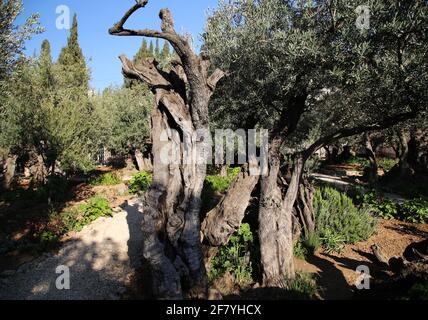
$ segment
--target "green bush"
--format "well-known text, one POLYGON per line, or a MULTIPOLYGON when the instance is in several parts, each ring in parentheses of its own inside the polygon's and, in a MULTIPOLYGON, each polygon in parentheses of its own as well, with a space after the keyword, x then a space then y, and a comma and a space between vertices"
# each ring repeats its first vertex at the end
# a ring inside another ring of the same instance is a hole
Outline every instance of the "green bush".
POLYGON ((250 258, 250 251, 253 241, 253 236, 249 224, 243 223, 240 227, 231 237, 228 244, 219 248, 218 252, 212 260, 210 274, 210 279, 215 279, 221 277, 226 272, 230 272, 233 276, 236 283, 240 285, 247 284, 252 282, 252 268, 250 258))
POLYGON ((300 239, 294 246, 293 251, 294 256, 302 260, 305 260, 307 255, 308 255, 308 250, 304 244, 300 239))
POLYGON ((81 214, 78 208, 69 208, 71 209, 67 209, 61 213, 60 217, 63 225, 63 233, 66 233, 72 231, 80 231, 83 227, 84 226, 82 221, 81 220, 81 214))
POLYGON ((377 193, 377 192, 373 190, 366 193, 359 197, 359 198, 362 203, 363 207, 368 208, 372 214, 373 214, 384 219, 397 219, 399 214, 399 209, 398 204, 391 200, 385 198, 377 193))
POLYGON ((80 210, 82 215, 78 225, 83 226, 88 224, 100 217, 107 216, 112 216, 112 210, 107 199, 99 197, 93 197, 88 200, 87 203, 80 205, 80 210))
POLYGON ((419 197, 406 201, 401 205, 378 194, 376 191, 373 190, 359 197, 363 206, 367 208, 375 215, 385 219, 397 219, 413 223, 428 223, 428 199, 425 197, 419 197))
POLYGON ((135 194, 139 192, 143 192, 147 191, 150 186, 152 182, 152 175, 147 172, 143 171, 136 174, 129 183, 129 191, 130 193, 135 194))
POLYGON ((312 232, 308 234, 308 236, 303 239, 303 244, 308 251, 309 253, 314 254, 314 253, 322 244, 322 242, 319 236, 316 232, 312 232))
POLYGON ((346 242, 347 243, 354 243, 352 242, 347 242, 345 236, 329 229, 325 229, 322 236, 321 235, 320 240, 323 246, 324 250, 328 253, 337 252, 341 252, 346 242))
POLYGON ((365 158, 354 156, 351 157, 345 161, 345 163, 350 164, 358 165, 363 168, 367 166, 369 166, 369 161, 365 158))
POLYGON ((318 287, 313 275, 309 273, 301 272, 297 272, 295 279, 284 279, 281 284, 281 288, 286 290, 290 292, 291 296, 290 298, 301 299, 314 299, 318 291, 318 287))
POLYGON ((241 169, 242 168, 236 167, 238 168, 228 168, 228 172, 227 176, 212 175, 208 175, 206 178, 206 182, 209 186, 214 192, 223 193, 226 191, 232 182, 239 173, 241 169))
POLYGON ((98 177, 90 181, 90 185, 95 186, 110 186, 119 184, 122 182, 119 176, 115 173, 112 173, 108 172, 110 173, 105 173, 98 177))
POLYGON ((51 250, 55 248, 59 245, 59 238, 56 234, 51 231, 44 231, 39 235, 40 247, 41 245, 40 249, 44 251, 49 250, 51 250))
POLYGON ((355 206, 351 199, 345 194, 331 188, 327 188, 317 189, 314 196, 314 207, 316 226, 316 233, 321 241, 322 245, 329 251, 340 251, 344 244, 351 244, 368 239, 372 235, 375 230, 376 220, 371 214, 369 210, 365 207, 359 208, 355 206))
POLYGON ((391 170, 398 162, 398 160, 397 159, 385 158, 381 158, 377 160, 378 166, 379 167, 383 168, 384 171, 387 172, 391 170))
POLYGON ((428 199, 421 197, 410 200, 406 201, 401 205, 400 210, 400 215, 402 220, 413 223, 428 223, 428 199))

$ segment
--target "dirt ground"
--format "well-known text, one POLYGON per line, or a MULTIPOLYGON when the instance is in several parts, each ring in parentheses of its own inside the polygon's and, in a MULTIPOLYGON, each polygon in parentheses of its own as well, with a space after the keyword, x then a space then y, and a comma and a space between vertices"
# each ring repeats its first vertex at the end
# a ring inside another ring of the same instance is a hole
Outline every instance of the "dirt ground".
MULTIPOLYGON (((314 274, 319 288, 318 299, 326 300, 335 299, 354 299, 359 292, 355 285, 359 273, 355 272, 357 267, 363 265, 369 267, 370 274, 375 281, 385 275, 385 270, 376 262, 370 246, 377 244, 385 254, 388 259, 395 256, 401 256, 406 247, 413 243, 428 239, 428 225, 407 223, 395 220, 380 220, 375 234, 367 241, 345 246, 340 253, 327 253, 319 249, 314 255, 308 256, 305 260, 295 259, 296 270, 314 274)), ((107 198, 113 208, 118 207, 133 197, 125 194, 126 186, 122 184, 115 186, 106 186, 92 187, 83 183, 77 186, 74 199, 68 202, 66 206, 76 205, 95 194, 107 198)), ((25 252, 14 251, 4 255, 0 255, 0 278, 5 277, 4 272, 14 274, 16 269, 20 266, 28 263, 37 257, 25 252)), ((20 226, 13 234, 12 240, 17 240, 30 231, 21 220, 17 212, 27 219, 31 217, 30 213, 36 215, 36 208, 20 208, 16 211, 11 208, 4 208, 10 212, 14 212, 14 216, 6 216, 0 209, 0 221, 11 226, 15 224, 20 226)), ((141 278, 134 272, 134 279, 132 279, 127 291, 122 298, 144 298, 149 297, 148 286, 141 283, 148 284, 148 279, 141 278)), ((226 278, 219 286, 232 294, 240 295, 238 288, 234 287, 232 278, 226 278)), ((129 181, 135 171, 127 168, 120 171, 120 175, 123 181, 129 181)), ((64 246, 76 234, 72 233, 62 239, 64 246)), ((104 170, 110 171, 111 167, 104 170)), ((139 228, 137 224, 135 230, 139 228)))
POLYGON ((375 279, 380 276, 381 268, 376 261, 371 249, 372 244, 376 244, 381 247, 388 259, 395 256, 401 256, 408 245, 412 243, 428 239, 428 225, 424 224, 415 224, 407 223, 395 220, 381 220, 378 226, 376 233, 367 241, 358 243, 354 245, 347 245, 340 254, 328 254, 319 249, 314 255, 309 257, 305 260, 296 259, 296 270, 316 274, 318 285, 320 286, 319 299, 335 300, 340 299, 352 299, 357 289, 355 285, 358 275, 356 268, 361 265, 365 265, 369 267, 371 276, 375 279))

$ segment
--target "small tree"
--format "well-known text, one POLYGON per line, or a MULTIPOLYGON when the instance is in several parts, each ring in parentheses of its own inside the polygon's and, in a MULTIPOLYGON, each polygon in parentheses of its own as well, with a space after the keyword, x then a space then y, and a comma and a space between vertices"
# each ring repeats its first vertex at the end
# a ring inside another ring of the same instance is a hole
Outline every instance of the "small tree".
POLYGON ((9 188, 14 177, 15 171, 15 163, 22 147, 23 139, 21 139, 22 129, 25 124, 20 122, 19 115, 14 114, 14 110, 10 107, 11 100, 11 96, 14 92, 14 86, 20 73, 25 73, 25 68, 26 64, 23 58, 24 44, 26 40, 30 39, 33 34, 43 32, 38 22, 39 14, 33 14, 21 25, 16 25, 16 18, 22 13, 23 7, 21 0, 0 1, 0 134, 0 160, 2 163, 5 157, 4 165, 1 166, 1 170, 4 170, 3 179, 1 187, 7 189, 9 188))
POLYGON ((62 74, 58 81, 60 81, 59 85, 66 90, 71 90, 72 87, 78 96, 82 94, 87 95, 89 88, 89 74, 86 65, 85 58, 78 42, 78 29, 77 16, 74 14, 69 36, 67 46, 62 49, 58 61, 59 70, 62 74))
POLYGON ((132 88, 108 88, 100 95, 94 96, 91 100, 94 110, 94 117, 99 120, 96 129, 96 137, 98 137, 98 144, 99 148, 104 147, 120 155, 127 155, 132 151, 145 149, 150 137, 149 131, 150 125, 150 113, 153 102, 152 94, 146 86, 140 83, 136 83, 132 88))

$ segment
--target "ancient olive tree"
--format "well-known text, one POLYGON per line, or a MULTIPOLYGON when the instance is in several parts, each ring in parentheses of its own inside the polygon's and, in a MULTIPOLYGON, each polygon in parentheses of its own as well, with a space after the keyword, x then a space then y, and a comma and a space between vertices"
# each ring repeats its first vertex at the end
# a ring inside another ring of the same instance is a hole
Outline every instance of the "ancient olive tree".
POLYGON ((144 150, 150 135, 149 128, 150 116, 150 112, 153 101, 152 95, 148 88, 142 85, 136 85, 131 88, 107 88, 102 93, 91 98, 91 103, 93 107, 94 116, 98 121, 98 125, 94 130, 96 133, 98 149, 105 148, 115 155, 122 156, 129 155, 133 150, 135 154, 139 150, 144 150))
POLYGON ((272 0, 257 1, 244 0, 232 2, 221 1, 219 7, 211 13, 206 31, 204 51, 216 67, 229 70, 230 74, 217 89, 212 101, 214 121, 233 128, 253 128, 257 126, 270 129, 269 148, 269 170, 267 175, 262 177, 259 213, 259 235, 264 284, 275 285, 285 277, 294 277, 293 254, 293 212, 299 216, 300 223, 307 229, 312 228, 309 204, 310 195, 302 183, 306 161, 315 151, 340 139, 370 131, 380 130, 412 118, 426 111, 427 103, 426 84, 428 73, 426 54, 427 48, 427 3, 419 0, 392 3, 388 1, 366 1, 370 14, 370 25, 358 24, 361 13, 354 1, 307 1, 303 2, 272 0), (295 209, 296 198, 301 210, 295 209))
POLYGON ((171 71, 167 72, 160 69, 156 60, 152 58, 142 59, 134 63, 124 56, 120 56, 123 66, 123 72, 127 77, 140 80, 148 84, 155 96, 155 105, 152 112, 151 121, 152 149, 154 165, 153 183, 145 196, 141 209, 144 213, 141 227, 144 234, 144 256, 151 266, 153 278, 153 286, 155 295, 168 298, 179 298, 183 296, 183 291, 191 297, 205 297, 207 292, 207 277, 200 242, 200 222, 201 194, 206 173, 207 155, 211 147, 207 133, 209 133, 209 122, 208 103, 217 83, 223 77, 223 72, 217 69, 211 72, 210 64, 206 57, 197 55, 192 49, 188 39, 175 31, 172 15, 167 8, 160 11, 161 31, 147 29, 133 30, 124 28, 124 24, 133 13, 147 5, 148 0, 140 0, 126 12, 122 18, 109 30, 110 34, 118 36, 138 36, 160 38, 168 41, 180 58, 172 63, 171 71))
POLYGON ((13 93, 13 89, 11 86, 17 79, 18 72, 21 72, 24 64, 22 59, 20 59, 23 54, 25 41, 31 38, 33 34, 41 32, 42 28, 39 25, 37 14, 33 14, 21 25, 16 25, 16 20, 18 16, 23 10, 23 5, 21 0, 9 0, 0 2, 0 176, 3 176, 1 188, 8 189, 14 177, 16 162, 19 151, 22 145, 20 137, 20 130, 24 128, 19 122, 15 121, 18 117, 10 118, 11 112, 8 102, 10 97, 13 93), (4 165, 1 164, 4 158, 4 165))

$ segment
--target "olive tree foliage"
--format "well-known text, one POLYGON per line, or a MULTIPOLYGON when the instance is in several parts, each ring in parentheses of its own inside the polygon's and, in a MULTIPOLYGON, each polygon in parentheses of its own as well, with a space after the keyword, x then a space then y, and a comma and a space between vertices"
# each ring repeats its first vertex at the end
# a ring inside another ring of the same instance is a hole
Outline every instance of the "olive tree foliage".
POLYGON ((14 146, 14 142, 19 140, 20 134, 16 119, 9 119, 6 121, 8 110, 6 100, 11 98, 13 91, 10 85, 15 83, 20 74, 25 73, 21 68, 24 64, 23 54, 25 41, 30 38, 34 34, 42 31, 38 21, 38 14, 33 14, 21 25, 16 25, 16 19, 23 9, 23 5, 21 0, 5 0, 0 2, 0 147, 6 155, 11 152, 14 146))
MULTIPOLYGON (((58 67, 43 60, 37 61, 31 59, 22 61, 22 66, 13 76, 13 81, 9 85, 12 92, 5 100, 6 109, 2 116, 2 123, 7 123, 6 130, 2 136, 2 144, 9 144, 13 153, 19 156, 33 152, 41 156, 45 167, 54 171, 56 165, 59 161, 61 169, 66 171, 81 170, 88 170, 91 166, 91 156, 93 141, 92 127, 94 120, 87 96, 83 95, 77 96, 69 93, 58 86, 62 74, 58 71, 58 67), (46 79, 46 75, 52 76, 48 82, 46 79)), ((45 57, 42 50, 41 58, 45 57)))
POLYGON ((92 97, 91 100, 94 110, 94 116, 99 122, 95 128, 96 134, 99 138, 98 142, 99 148, 104 147, 118 154, 125 155, 135 149, 144 150, 150 135, 150 113, 153 102, 153 97, 147 86, 136 82, 131 88, 107 88, 102 94, 92 97))
POLYGON ((2 0, 0 3, 0 83, 4 81, 16 68, 19 58, 23 53, 25 41, 29 39, 34 33, 38 33, 43 30, 40 26, 38 20, 38 14, 33 14, 26 20, 24 24, 19 26, 15 24, 16 19, 23 9, 23 5, 21 0, 2 0))
POLYGON ((29 66, 30 62, 23 57, 16 65, 16 70, 9 76, 9 80, 7 84, 7 91, 3 92, 1 102, 0 125, 1 134, 0 135, 0 144, 1 148, 12 154, 17 154, 29 143, 31 138, 28 133, 33 123, 32 119, 34 114, 35 104, 34 93, 32 89, 32 85, 34 81, 34 71, 29 66))
POLYGON ((427 6, 425 1, 411 1, 392 3, 388 1, 366 1, 370 11, 370 24, 367 30, 356 28, 357 15, 355 1, 290 1, 270 0, 258 1, 242 0, 238 1, 220 1, 219 7, 211 13, 204 36, 205 43, 204 51, 218 66, 229 70, 230 75, 219 88, 212 103, 213 116, 224 124, 235 127, 259 125, 268 128, 287 128, 287 134, 301 132, 305 135, 297 137, 297 142, 308 139, 306 146, 320 137, 338 134, 344 130, 365 126, 386 126, 385 120, 395 122, 407 117, 411 117, 426 110, 427 93, 425 87, 427 76, 427 6), (304 108, 294 110, 290 107, 299 96, 305 99, 304 108))
POLYGON ((269 162, 268 174, 262 178, 259 214, 259 233, 264 283, 272 286, 281 278, 294 276, 292 248, 292 211, 296 199, 300 200, 303 169, 306 160, 318 149, 337 140, 366 132, 387 128, 425 113, 427 106, 427 32, 428 18, 426 2, 420 0, 393 2, 383 0, 366 2, 370 15, 370 25, 357 25, 359 14, 354 0, 327 1, 242 0, 237 1, 220 1, 218 8, 211 12, 205 32, 203 53, 211 59, 215 66, 229 71, 229 76, 219 85, 211 104, 212 118, 223 126, 252 128, 258 126, 270 129, 269 162), (277 177, 284 154, 289 156, 291 177, 284 186, 277 177))
POLYGON ((64 171, 87 170, 91 168, 94 138, 92 131, 94 120, 88 98, 88 84, 89 74, 86 68, 83 55, 71 54, 75 52, 82 53, 77 41, 77 21, 75 17, 67 46, 62 51, 61 58, 57 64, 52 61, 49 42, 45 40, 41 46, 40 57, 28 58, 22 55, 17 61, 15 70, 9 76, 6 82, 6 90, 2 91, 2 99, 0 119, 0 125, 2 133, 0 140, 1 147, 18 158, 31 158, 33 154, 37 160, 38 172, 35 184, 43 184, 47 182, 49 173, 54 174, 58 166, 64 171), (70 74, 79 79, 78 83, 69 83, 70 74))

